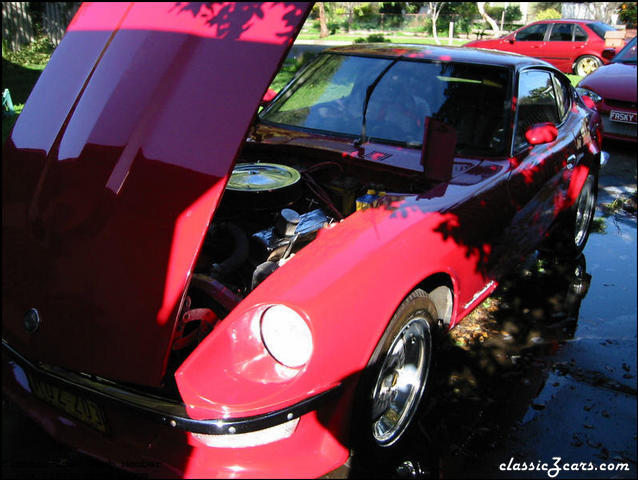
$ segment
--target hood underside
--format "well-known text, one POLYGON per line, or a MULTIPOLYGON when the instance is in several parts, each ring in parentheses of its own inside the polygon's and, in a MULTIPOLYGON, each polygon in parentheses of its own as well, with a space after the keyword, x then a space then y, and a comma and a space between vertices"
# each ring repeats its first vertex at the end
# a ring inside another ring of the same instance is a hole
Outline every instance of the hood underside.
POLYGON ((32 359, 125 382, 154 386, 161 383, 179 306, 206 228, 219 202, 236 157, 260 101, 306 17, 311 4, 301 3, 99 3, 83 4, 38 81, 4 149, 3 164, 3 338, 32 359), (26 333, 23 316, 34 307, 42 320, 36 333, 26 333))

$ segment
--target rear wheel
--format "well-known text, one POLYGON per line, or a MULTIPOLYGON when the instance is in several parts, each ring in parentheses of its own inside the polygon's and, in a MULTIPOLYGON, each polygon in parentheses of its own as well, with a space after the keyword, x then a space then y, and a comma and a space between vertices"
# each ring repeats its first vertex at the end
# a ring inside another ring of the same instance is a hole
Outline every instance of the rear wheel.
POLYGON ((574 73, 580 76, 586 76, 602 66, 602 61, 598 57, 591 55, 585 55, 579 58, 578 58, 574 66, 574 73))
POLYGON ((380 453, 383 449, 397 444, 410 425, 427 390, 427 384, 433 357, 434 332, 438 318, 436 308, 426 292, 419 289, 414 291, 404 300, 395 313, 374 352, 358 386, 354 419, 355 448, 380 453))

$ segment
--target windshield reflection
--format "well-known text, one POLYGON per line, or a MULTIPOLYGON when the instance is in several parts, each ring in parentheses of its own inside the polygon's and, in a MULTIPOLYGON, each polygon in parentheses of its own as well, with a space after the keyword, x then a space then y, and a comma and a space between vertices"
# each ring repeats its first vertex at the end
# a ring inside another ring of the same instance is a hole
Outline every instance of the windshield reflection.
POLYGON ((401 60, 392 65, 392 59, 330 54, 323 54, 316 62, 295 79, 291 85, 261 115, 261 121, 282 126, 356 138, 362 133, 363 110, 367 89, 381 76, 370 95, 366 116, 366 133, 371 139, 417 147, 422 143, 425 117, 431 117, 446 123, 457 130, 457 154, 498 155, 504 151, 510 74, 505 68, 470 64, 401 60))
POLYGON ((636 44, 636 37, 634 37, 614 58, 612 61, 614 63, 623 63, 636 64, 637 59, 636 44))

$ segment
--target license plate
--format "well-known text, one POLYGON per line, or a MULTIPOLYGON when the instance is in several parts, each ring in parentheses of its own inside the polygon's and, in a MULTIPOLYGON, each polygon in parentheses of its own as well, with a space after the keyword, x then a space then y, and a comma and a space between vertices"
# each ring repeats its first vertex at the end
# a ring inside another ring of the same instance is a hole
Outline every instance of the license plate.
POLYGON ((619 122, 637 124, 637 113, 631 112, 616 111, 612 110, 610 113, 610 120, 619 122))
POLYGON ((107 431, 104 412, 101 407, 91 400, 81 397, 59 387, 40 380, 28 374, 30 386, 34 395, 45 402, 63 411, 69 415, 83 422, 104 433, 107 431))

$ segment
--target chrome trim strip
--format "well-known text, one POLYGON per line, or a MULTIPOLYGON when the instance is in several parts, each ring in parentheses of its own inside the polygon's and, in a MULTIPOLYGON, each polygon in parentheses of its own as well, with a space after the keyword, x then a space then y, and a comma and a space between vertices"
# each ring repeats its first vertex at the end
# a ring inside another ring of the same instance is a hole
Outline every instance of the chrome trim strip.
POLYGON ((323 403, 340 393, 341 385, 332 388, 286 408, 264 414, 248 417, 225 419, 195 420, 188 416, 184 404, 148 394, 144 394, 120 387, 115 383, 105 379, 96 380, 83 375, 67 371, 60 368, 43 365, 36 365, 17 352, 3 339, 3 354, 9 361, 29 370, 49 381, 63 385, 74 390, 80 390, 90 396, 106 402, 113 403, 132 409, 150 419, 169 426, 195 433, 210 434, 214 435, 244 433, 260 430, 292 420, 316 409, 323 403))
POLYGON ((491 281, 487 284, 486 284, 484 288, 477 292, 469 302, 465 304, 463 308, 466 309, 472 304, 488 290, 496 283, 493 281, 491 281))

